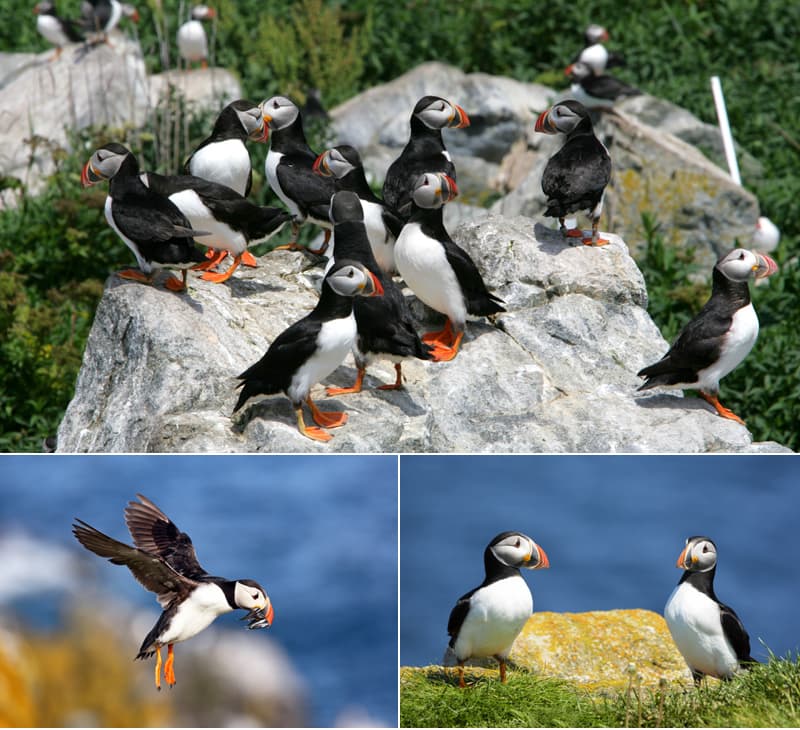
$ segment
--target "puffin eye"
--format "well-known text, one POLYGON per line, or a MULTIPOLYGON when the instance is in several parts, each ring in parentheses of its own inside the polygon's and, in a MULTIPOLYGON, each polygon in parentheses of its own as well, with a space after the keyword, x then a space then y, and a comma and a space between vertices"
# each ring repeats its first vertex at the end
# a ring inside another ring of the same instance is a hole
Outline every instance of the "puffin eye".
POLYGON ((519 538, 518 537, 515 543, 515 547, 520 547, 521 542, 519 538))
POLYGON ((253 593, 251 597, 255 600, 258 598, 258 594, 257 593, 253 593))
POLYGON ((708 545, 704 545, 703 548, 703 553, 707 553, 709 550, 709 549, 708 545))

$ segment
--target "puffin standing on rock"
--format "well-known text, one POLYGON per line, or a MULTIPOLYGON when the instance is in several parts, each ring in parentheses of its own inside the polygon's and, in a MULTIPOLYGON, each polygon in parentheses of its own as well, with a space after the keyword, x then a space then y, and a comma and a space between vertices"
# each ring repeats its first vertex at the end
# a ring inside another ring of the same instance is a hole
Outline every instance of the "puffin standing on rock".
POLYGON ((455 167, 445 147, 441 130, 446 127, 461 129, 469 126, 470 120, 463 108, 437 96, 425 96, 418 101, 412 113, 410 121, 410 138, 400 155, 388 168, 382 190, 383 198, 386 204, 400 215, 405 222, 411 214, 411 199, 414 185, 421 174, 428 172, 442 172, 455 181, 456 177, 455 167))
POLYGON ((719 260, 714 268, 711 297, 698 314, 683 329, 665 356, 659 361, 639 371, 638 375, 647 379, 638 391, 657 387, 697 389, 700 396, 714 407, 719 415, 745 425, 743 420, 721 404, 718 397, 719 381, 734 369, 749 353, 756 341, 759 331, 759 322, 751 301, 748 280, 752 277, 759 279, 768 277, 778 270, 777 264, 767 255, 743 249, 734 249, 719 260))
POLYGON ((105 215, 108 223, 135 255, 141 271, 130 269, 117 273, 120 277, 146 283, 152 283, 154 268, 182 268, 182 281, 170 276, 165 285, 171 291, 185 291, 187 268, 195 268, 206 260, 204 254, 194 243, 193 237, 206 235, 205 231, 194 230, 185 215, 166 197, 147 187, 141 178, 137 159, 127 148, 117 143, 110 143, 95 151, 82 170, 81 181, 83 187, 88 187, 104 180, 110 180, 108 195, 105 202, 105 215))
POLYGON ((360 392, 369 362, 375 357, 386 358, 395 363, 396 379, 394 383, 377 387, 382 390, 393 390, 402 388, 402 360, 409 357, 432 360, 431 348, 422 342, 417 334, 409 307, 399 286, 379 267, 371 250, 364 219, 363 203, 357 194, 349 191, 339 191, 332 197, 330 216, 334 229, 334 261, 344 258, 355 260, 362 264, 375 275, 383 289, 383 296, 354 299, 353 306, 357 330, 353 353, 358 372, 355 384, 346 388, 331 387, 327 388, 327 395, 332 396, 360 392))
POLYGON ((595 73, 602 74, 607 68, 626 65, 624 58, 619 54, 608 51, 604 44, 610 37, 606 28, 597 24, 591 24, 586 29, 584 35, 584 47, 573 60, 572 63, 581 62, 591 67, 595 73))
POLYGON ((591 109, 600 108, 611 108, 616 100, 633 96, 641 95, 641 91, 612 76, 595 72, 589 65, 582 62, 577 62, 565 68, 565 74, 569 76, 573 82, 570 91, 574 99, 580 102, 586 107, 591 109))
POLYGON ((73 524, 73 534, 85 548, 117 565, 125 565, 144 588, 156 594, 163 611, 155 625, 143 642, 135 659, 146 659, 156 654, 155 685, 161 689, 162 647, 167 646, 168 654, 164 669, 164 678, 170 688, 175 684, 173 644, 192 638, 206 628, 219 616, 237 609, 249 610, 244 620, 249 620, 249 629, 270 627, 274 616, 273 607, 265 590, 255 581, 248 579, 233 581, 209 575, 199 563, 190 537, 181 531, 156 505, 141 494, 137 494, 139 502, 130 501, 125 509, 125 519, 135 547, 111 538, 80 519, 73 524))
POLYGON ((376 276, 360 263, 345 258, 334 264, 323 280, 321 296, 313 311, 278 335, 262 358, 239 376, 241 392, 233 412, 239 411, 251 397, 260 394, 272 394, 283 391, 290 400, 295 411, 299 432, 312 440, 327 441, 333 437, 323 429, 341 426, 347 421, 347 413, 320 411, 310 397, 310 388, 340 366, 354 345, 357 331, 353 310, 353 296, 381 296, 384 291, 376 276), (304 400, 309 407, 314 420, 321 428, 305 425, 302 408, 304 400))
POLYGON ((488 291, 480 273, 469 255, 451 239, 443 224, 443 205, 456 197, 458 191, 454 181, 446 174, 434 172, 420 175, 412 191, 412 212, 395 245, 395 259, 399 273, 418 298, 430 307, 448 316, 443 331, 423 335, 422 340, 434 347, 433 356, 434 361, 450 361, 457 355, 464 333, 467 315, 488 316, 504 311, 503 301, 488 291))
POLYGON ((499 663, 501 682, 506 683, 506 662, 513 644, 533 611, 533 600, 531 592, 520 572, 520 568, 533 569, 549 568, 549 560, 543 549, 528 536, 518 532, 503 532, 496 536, 484 550, 485 579, 482 584, 459 598, 450 615, 447 628, 450 639, 443 662, 444 666, 451 666, 454 659, 458 666, 459 686, 465 687, 463 665, 469 658, 493 656, 499 663))
POLYGON ((606 148, 595 135, 589 112, 581 103, 574 100, 566 100, 556 104, 541 114, 535 123, 535 131, 550 134, 565 133, 567 137, 564 145, 547 163, 542 178, 542 189, 547 199, 546 216, 557 217, 563 234, 568 237, 581 238, 586 245, 602 246, 609 242, 598 237, 598 225, 603 206, 604 191, 611 177, 611 159, 606 148), (565 219, 569 214, 588 209, 592 222, 592 238, 584 238, 581 229, 566 230, 565 219))
POLYGON ((664 616, 674 642, 686 661, 698 686, 705 675, 725 680, 730 680, 740 668, 746 668, 759 662, 750 656, 750 642, 748 634, 735 611, 718 600, 715 594, 713 585, 717 561, 717 550, 713 541, 707 537, 695 536, 687 539, 686 544, 677 561, 676 567, 685 570, 680 581, 668 600, 664 610, 664 616))
POLYGON ((45 0, 36 4, 33 11, 37 16, 36 26, 39 33, 57 49, 50 60, 55 60, 61 55, 64 46, 70 43, 77 43, 83 41, 83 36, 73 21, 60 17, 57 12, 54 3, 45 0))
POLYGON ((213 8, 203 5, 197 5, 192 8, 190 19, 179 27, 176 35, 176 39, 180 55, 187 63, 200 62, 203 68, 207 68, 208 48, 208 43, 203 21, 214 19, 216 14, 213 8))

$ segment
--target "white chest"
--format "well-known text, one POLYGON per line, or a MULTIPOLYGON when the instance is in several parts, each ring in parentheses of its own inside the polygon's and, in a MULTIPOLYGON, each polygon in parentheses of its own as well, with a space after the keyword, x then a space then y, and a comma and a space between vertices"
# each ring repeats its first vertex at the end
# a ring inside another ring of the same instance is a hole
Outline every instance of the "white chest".
POLYGON ((384 272, 391 274, 395 272, 394 249, 395 240, 385 225, 383 218, 383 207, 377 203, 361 201, 365 226, 372 251, 377 263, 384 272))
POLYGON ((409 223, 404 226, 395 244, 394 255, 397 270, 417 297, 433 309, 448 316, 457 329, 462 329, 466 320, 466 308, 462 291, 455 274, 447 259, 444 249, 439 242, 425 235, 417 223, 409 223))
POLYGON ((308 360, 300 366, 292 379, 287 394, 291 401, 296 404, 305 399, 311 387, 335 370, 344 360, 352 348, 356 335, 356 323, 352 312, 348 317, 331 320, 323 324, 318 336, 316 350, 308 360))
POLYGON ((722 628, 719 605, 706 595, 685 582, 678 585, 668 600, 664 610, 664 617, 676 645, 691 669, 716 677, 729 677, 737 670, 738 662, 735 653, 725 637, 722 628))
POLYGON ((239 255, 247 248, 247 242, 244 236, 213 216, 194 190, 188 189, 170 195, 169 198, 186 217, 194 230, 208 232, 209 235, 197 236, 197 242, 207 247, 216 247, 230 251, 234 255, 239 255))
POLYGON ((297 206, 286 194, 281 188, 278 180, 277 169, 282 158, 283 154, 270 149, 265 162, 265 175, 270 186, 273 191, 286 206, 291 214, 296 217, 300 217, 300 212, 297 206))
POLYGON ((479 590, 471 597, 469 611, 460 629, 454 648, 457 657, 462 660, 472 657, 496 656, 507 657, 514 641, 533 612, 533 599, 530 591, 522 576, 515 576, 495 582, 479 590))
POLYGON ((229 139, 209 144, 196 152, 192 157, 190 165, 190 171, 192 175, 229 187, 244 196, 246 192, 247 183, 251 170, 251 163, 249 154, 243 142, 237 139, 229 139))
POLYGON ((233 610, 229 605, 221 588, 215 584, 210 583, 199 586, 179 608, 173 617, 167 630, 158 637, 158 641, 163 644, 174 643, 186 640, 194 636, 206 628, 219 616, 233 610))
POLYGON ((38 15, 36 24, 38 32, 47 40, 55 46, 61 46, 66 45, 69 41, 61 26, 60 22, 54 17, 50 15, 38 15))
POLYGON ((190 20, 179 27, 177 34, 177 42, 180 54, 186 61, 199 61, 207 58, 208 54, 206 33, 201 22, 197 20, 190 20))
POLYGON ((721 353, 718 361, 698 374, 698 382, 700 386, 716 391, 720 380, 733 370, 749 354, 757 339, 760 325, 752 303, 736 312, 733 318, 731 327, 722 344, 721 353))

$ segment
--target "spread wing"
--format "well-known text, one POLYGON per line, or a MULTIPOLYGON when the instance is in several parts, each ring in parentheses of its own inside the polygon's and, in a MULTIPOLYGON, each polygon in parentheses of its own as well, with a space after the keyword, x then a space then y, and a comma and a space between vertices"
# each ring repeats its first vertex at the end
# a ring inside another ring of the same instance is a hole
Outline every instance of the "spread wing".
POLYGON ((177 573, 190 579, 199 579, 208 575, 199 563, 190 537, 181 531, 156 505, 141 494, 137 494, 138 502, 130 501, 125 509, 125 519, 135 545, 140 550, 158 557, 177 573))
POLYGON ((72 530, 75 537, 85 548, 101 557, 107 558, 113 564, 126 566, 141 585, 155 594, 162 607, 166 608, 174 599, 186 596, 199 583, 176 572, 159 557, 111 538, 77 518, 72 530))

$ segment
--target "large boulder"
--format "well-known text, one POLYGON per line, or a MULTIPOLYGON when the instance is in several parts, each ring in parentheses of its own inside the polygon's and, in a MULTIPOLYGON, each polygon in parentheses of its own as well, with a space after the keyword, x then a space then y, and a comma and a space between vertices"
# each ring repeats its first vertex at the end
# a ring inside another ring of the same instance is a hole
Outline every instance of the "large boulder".
MULTIPOLYGON (((508 311, 494 320, 469 323, 461 353, 450 363, 405 362, 406 388, 400 391, 375 391, 375 385, 395 379, 392 365, 382 361, 370 367, 363 393, 326 400, 320 384, 311 393, 328 409, 346 410, 351 418, 326 445, 300 436, 289 401, 281 395, 255 400, 232 420, 238 374, 259 359, 278 333, 312 309, 321 272, 296 254, 276 252, 262 258, 258 269, 239 272, 224 286, 193 279, 188 295, 110 278, 98 309, 76 388, 58 433, 58 451, 299 452, 745 452, 781 449, 776 444, 754 445, 746 427, 719 417, 702 401, 672 393, 637 394, 637 370, 661 357, 668 346, 647 314, 645 283, 622 240, 612 234, 606 248, 571 247, 558 234, 525 217, 494 218, 462 225, 453 237, 471 253, 491 289, 504 298, 508 311)), ((349 359, 326 380, 329 385, 351 384, 356 372, 349 359)), ((442 319, 412 298, 414 309, 427 329, 439 328, 442 319)))

